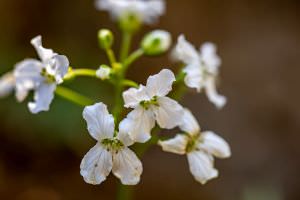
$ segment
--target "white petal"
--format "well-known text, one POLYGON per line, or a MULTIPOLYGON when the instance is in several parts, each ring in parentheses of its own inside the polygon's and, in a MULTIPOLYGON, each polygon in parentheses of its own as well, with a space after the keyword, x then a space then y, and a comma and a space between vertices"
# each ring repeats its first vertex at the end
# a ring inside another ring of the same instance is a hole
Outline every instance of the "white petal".
POLYGON ((55 77, 57 84, 59 84, 63 82, 63 77, 67 74, 69 67, 69 61, 67 57, 62 55, 55 55, 53 58, 45 62, 47 73, 55 77))
POLYGON ((204 152, 198 151, 194 151, 190 153, 187 155, 188 159, 190 171, 193 175, 196 180, 202 184, 204 184, 209 180, 218 177, 218 171, 214 168, 213 163, 213 158, 209 155, 204 152))
POLYGON ((194 135, 199 134, 200 130, 200 127, 196 119, 190 111, 191 110, 185 109, 184 108, 184 112, 182 120, 182 124, 180 125, 180 129, 186 132, 191 135, 194 135))
POLYGON ((171 129, 174 128, 182 123, 183 112, 183 108, 182 107, 179 103, 172 99, 168 97, 160 97, 157 99, 159 106, 154 107, 153 110, 155 113, 155 117, 157 122, 161 128, 171 129))
POLYGON ((155 120, 153 114, 151 110, 146 110, 140 106, 139 106, 128 114, 126 118, 120 123, 120 128, 123 132, 128 133, 131 139, 136 142, 139 142, 143 143, 150 139, 151 137, 150 132, 151 134, 151 130, 155 125, 155 120))
POLYGON ((115 176, 119 178, 124 185, 135 185, 140 181, 140 177, 142 173, 143 169, 141 161, 139 159, 133 151, 126 147, 121 149, 117 152, 117 153, 113 155, 113 166, 112 170, 115 176))
POLYGON ((200 50, 202 62, 204 63, 207 71, 213 74, 217 74, 218 72, 218 68, 219 68, 221 64, 221 60, 219 56, 216 53, 216 48, 215 44, 208 42, 207 42, 202 45, 200 50))
POLYGON ((54 84, 50 84, 42 83, 35 89, 34 98, 34 102, 29 102, 28 105, 29 110, 34 114, 36 114, 42 111, 48 111, 51 103, 54 97, 54 92, 56 88, 56 85, 54 84))
POLYGON ((42 46, 42 37, 40 36, 38 36, 36 37, 31 40, 31 44, 33 45, 37 52, 41 60, 44 62, 50 59, 54 56, 56 55, 53 51, 52 49, 47 49, 42 46))
POLYGON ((188 138, 184 135, 177 135, 173 138, 168 140, 160 141, 157 143, 162 147, 163 151, 169 152, 182 155, 186 153, 186 149, 188 142, 188 138))
POLYGON ((1 98, 5 97, 11 94, 15 87, 15 78, 12 72, 9 72, 5 74, 1 77, 0 78, 0 98, 1 98))
POLYGON ((138 89, 134 88, 131 88, 126 91, 123 92, 123 97, 125 105, 124 106, 128 108, 134 108, 138 106, 139 106, 140 102, 143 101, 147 101, 151 99, 146 93, 146 91, 145 86, 141 85, 140 85, 138 89))
POLYGON ((150 97, 159 96, 166 96, 172 89, 172 85, 175 80, 176 80, 174 75, 172 71, 167 69, 162 69, 158 74, 150 76, 147 81, 146 87, 147 89, 148 94, 150 97))
POLYGON ((101 141, 102 139, 111 138, 113 137, 115 125, 114 124, 114 120, 113 116, 109 113, 105 104, 101 103, 97 103, 93 105, 85 107, 85 108, 83 112, 83 117, 86 121, 87 122, 88 130, 91 136, 98 141, 101 141))
POLYGON ((14 73, 16 84, 16 96, 18 101, 23 101, 26 97, 29 91, 40 85, 39 84, 45 79, 41 76, 42 64, 42 63, 36 60, 32 59, 28 59, 16 64, 15 68, 14 73))
POLYGON ((119 131, 117 137, 125 146, 131 146, 134 142, 131 138, 127 131, 127 127, 126 127, 127 125, 125 121, 125 123, 121 122, 120 121, 119 127, 119 131))
POLYGON ((173 52, 173 57, 175 60, 179 60, 188 65, 192 63, 199 63, 200 61, 200 57, 197 51, 194 46, 185 39, 184 35, 180 35, 178 38, 176 46, 173 52))
POLYGON ((201 138, 202 141, 198 146, 199 149, 202 149, 215 156, 219 158, 227 158, 231 156, 231 152, 230 148, 228 144, 224 139, 214 133, 215 132, 208 131, 202 133, 201 138))
POLYGON ((112 168, 112 156, 111 152, 107 151, 100 143, 97 143, 94 147, 89 150, 89 151, 84 157, 81 163, 80 168, 80 173, 83 177, 86 182, 94 185, 102 183, 106 178, 109 174, 112 168))
POLYGON ((202 91, 200 90, 204 87, 203 80, 204 82, 203 70, 201 70, 201 64, 199 63, 193 63, 191 64, 186 66, 183 70, 186 74, 185 79, 184 78, 185 83, 188 87, 197 89, 198 92, 202 91))
POLYGON ((226 97, 223 96, 217 93, 216 89, 215 78, 213 77, 208 77, 205 84, 205 89, 208 99, 219 109, 221 109, 226 103, 227 102, 226 97))

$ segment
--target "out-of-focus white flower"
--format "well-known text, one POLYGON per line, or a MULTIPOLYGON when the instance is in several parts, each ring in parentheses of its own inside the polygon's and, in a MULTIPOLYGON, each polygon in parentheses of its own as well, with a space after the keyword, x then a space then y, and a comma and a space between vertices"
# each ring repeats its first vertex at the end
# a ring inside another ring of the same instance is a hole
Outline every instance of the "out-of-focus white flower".
POLYGON ((96 72, 96 76, 102 80, 105 80, 109 78, 111 72, 111 68, 105 65, 102 65, 96 72))
POLYGON ((68 72, 69 62, 66 56, 60 55, 54 52, 50 49, 45 49, 42 45, 42 40, 41 36, 37 36, 31 40, 31 43, 35 48, 41 60, 41 61, 34 59, 27 59, 17 64, 14 71, 14 75, 16 84, 16 96, 18 101, 23 101, 27 96, 30 90, 34 90, 34 102, 29 102, 28 105, 29 108, 32 113, 36 113, 49 110, 50 105, 54 97, 54 92, 57 85, 63 82, 63 78, 66 74, 68 72))
POLYGON ((5 74, 1 77, 0 78, 0 98, 6 97, 6 96, 10 95, 13 91, 15 87, 15 78, 12 72, 9 72, 5 74))
POLYGON ((172 83, 176 80, 173 72, 167 69, 162 69, 159 73, 148 78, 146 86, 140 85, 139 89, 131 88, 123 93, 124 103, 125 101, 125 107, 130 108, 134 108, 120 124, 121 128, 130 134, 131 139, 137 142, 145 142, 150 139, 151 135, 150 134, 151 130, 155 125, 155 120, 161 128, 171 129, 179 125, 181 121, 183 110, 182 106, 172 99, 166 96, 172 89, 172 83))
POLYGON ((155 22, 159 16, 163 15, 165 11, 165 4, 164 0, 146 0, 148 1, 142 0, 96 0, 96 7, 100 10, 105 10, 109 12, 114 19, 119 19, 123 16, 128 14, 132 14, 138 17, 141 21, 145 23, 150 24, 155 22))
POLYGON ((138 183, 143 170, 141 162, 133 151, 127 147, 134 143, 125 132, 120 128, 116 136, 114 136, 115 126, 113 116, 107 111, 107 107, 102 103, 98 103, 91 106, 86 107, 83 112, 83 116, 87 123, 89 134, 98 142, 84 157, 80 166, 81 171, 80 172, 86 182, 94 185, 102 183, 112 170, 114 175, 120 179, 123 185, 134 185, 138 183))
POLYGON ((192 114, 189 110, 184 110, 183 122, 180 127, 186 134, 178 134, 175 138, 163 141, 159 141, 159 145, 163 147, 161 148, 165 151, 182 155, 186 154, 189 162, 190 171, 196 180, 204 185, 208 180, 218 177, 218 171, 214 167, 214 160, 213 156, 220 158, 227 158, 231 156, 230 148, 226 141, 214 133, 210 131, 200 132, 200 127, 192 114))
POLYGON ((204 43, 200 49, 200 53, 195 49, 193 45, 188 42, 182 34, 178 38, 178 42, 176 46, 173 54, 174 58, 183 62, 186 66, 183 71, 186 73, 185 79, 185 83, 188 87, 197 89, 198 92, 201 92, 204 88, 206 93, 209 100, 214 103, 217 108, 222 108, 226 103, 226 97, 223 96, 217 93, 216 88, 216 81, 219 72, 219 68, 221 64, 221 60, 216 53, 216 46, 212 43, 204 43))
POLYGON ((144 51, 145 55, 151 55, 149 56, 157 55, 161 54, 165 52, 170 48, 172 40, 171 38, 171 34, 169 32, 162 30, 156 30, 149 33, 144 37, 142 41, 141 46, 144 51))

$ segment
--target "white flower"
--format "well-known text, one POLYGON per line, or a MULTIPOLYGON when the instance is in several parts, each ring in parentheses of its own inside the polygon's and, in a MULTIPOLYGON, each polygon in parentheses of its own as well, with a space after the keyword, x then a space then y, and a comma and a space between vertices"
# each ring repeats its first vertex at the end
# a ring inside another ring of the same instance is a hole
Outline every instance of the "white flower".
POLYGON ((160 16, 164 14, 165 10, 165 4, 164 0, 146 0, 148 1, 140 0, 96 0, 96 7, 100 10, 104 10, 109 11, 112 17, 115 18, 119 19, 120 18, 124 15, 129 13, 138 16, 140 20, 148 24, 154 23, 157 19, 160 16))
POLYGON ((128 90, 123 93, 124 103, 125 101, 125 107, 130 108, 134 108, 134 110, 130 112, 126 118, 121 122, 120 126, 129 133, 131 139, 137 142, 145 142, 150 139, 151 135, 150 134, 151 130, 155 125, 155 120, 161 128, 171 129, 179 125, 181 121, 183 110, 182 106, 172 99, 166 96, 172 89, 172 83, 176 80, 173 72, 167 69, 162 69, 159 73, 148 78, 146 86, 140 85, 139 89, 132 88, 128 90))
POLYGON ((31 102, 27 105, 32 113, 37 113, 41 111, 47 111, 54 97, 54 92, 57 85, 63 82, 63 78, 68 71, 69 63, 67 57, 53 52, 51 49, 47 49, 43 48, 41 36, 37 36, 31 40, 31 43, 35 48, 41 60, 41 61, 33 59, 27 59, 17 64, 15 68, 14 73, 16 84, 16 96, 18 101, 23 101, 27 96, 30 90, 34 90, 34 102, 31 102))
POLYGON ((9 72, 5 74, 1 77, 0 78, 0 98, 6 97, 7 96, 14 90, 15 86, 15 78, 12 72, 9 72))
POLYGON ((193 45, 188 42, 182 34, 178 38, 178 42, 175 48, 174 53, 174 58, 183 62, 186 66, 183 71, 186 73, 185 80, 184 80, 186 85, 191 88, 195 88, 199 92, 204 89, 210 101, 215 104, 216 107, 221 108, 226 104, 226 98, 223 96, 218 94, 216 90, 216 80, 219 72, 219 68, 221 64, 221 61, 219 57, 216 53, 216 46, 211 43, 204 43, 200 49, 200 53, 195 49, 193 45))
POLYGON ((86 182, 90 184, 99 184, 103 182, 112 170, 112 173, 121 180, 122 184, 129 185, 134 185, 138 183, 143 170, 142 165, 135 153, 128 148, 133 142, 124 131, 120 129, 116 136, 114 136, 115 128, 113 116, 108 113, 106 105, 99 103, 85 108, 83 112, 83 116, 86 121, 90 135, 98 142, 84 157, 80 166, 81 171, 80 172, 86 182))
POLYGON ((111 68, 110 68, 107 66, 100 66, 100 67, 96 72, 96 76, 102 80, 105 80, 109 78, 111 72, 111 68))
POLYGON ((159 141, 159 145, 161 145, 163 150, 165 151, 182 155, 186 154, 189 162, 190 171, 196 180, 204 185, 208 180, 218 177, 218 171, 214 167, 214 160, 213 156, 220 158, 227 158, 231 156, 230 148, 226 141, 214 133, 210 131, 200 132, 200 127, 194 117, 189 110, 185 110, 183 118, 183 122, 180 128, 188 134, 178 134, 175 138, 163 141, 159 141))
POLYGON ((169 32, 162 30, 154 30, 146 35, 143 39, 141 43, 141 46, 144 51, 145 55, 158 55, 167 51, 171 45, 172 40, 171 35, 169 32))

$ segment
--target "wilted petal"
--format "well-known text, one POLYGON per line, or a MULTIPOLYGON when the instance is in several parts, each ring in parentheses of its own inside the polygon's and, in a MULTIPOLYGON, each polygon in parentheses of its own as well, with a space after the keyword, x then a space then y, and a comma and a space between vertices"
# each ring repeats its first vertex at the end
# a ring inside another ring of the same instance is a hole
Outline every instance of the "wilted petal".
POLYGON ((231 156, 231 152, 230 148, 228 144, 224 139, 214 133, 215 132, 208 131, 202 133, 201 138, 202 141, 198 146, 199 149, 202 149, 215 156, 219 158, 227 158, 231 156))
POLYGON ((190 110, 186 109, 184 109, 184 113, 182 119, 182 124, 180 125, 180 129, 186 132, 191 135, 195 135, 199 133, 200 131, 200 127, 197 121, 193 115, 190 110))
POLYGON ((67 74, 69 67, 69 61, 67 57, 62 55, 55 55, 52 59, 49 60, 45 63, 46 67, 47 73, 55 77, 57 84, 59 84, 63 82, 63 77, 67 74))
POLYGON ((133 108, 137 107, 140 103, 142 101, 146 101, 150 100, 149 96, 146 93, 146 91, 145 86, 141 85, 140 85, 138 89, 134 88, 131 88, 124 92, 123 93, 123 97, 125 105, 124 106, 128 108, 130 107, 133 108))
POLYGON ((54 92, 56 88, 56 85, 54 84, 48 84, 42 83, 44 84, 40 84, 35 90, 34 97, 34 102, 29 102, 28 105, 30 111, 35 114, 40 112, 43 111, 48 111, 51 103, 54 97, 54 92))
POLYGON ((32 59, 27 59, 15 65, 14 75, 16 83, 16 96, 18 101, 23 101, 27 96, 28 92, 36 87, 38 87, 41 82, 45 80, 44 79, 41 75, 42 65, 42 63, 36 60, 32 59))
POLYGON ((213 158, 209 155, 204 152, 198 151, 193 151, 187 155, 189 164, 190 171, 193 175, 196 180, 202 184, 204 184, 209 180, 217 177, 218 175, 218 171, 214 168, 213 163, 213 158))
POLYGON ((12 72, 9 72, 5 74, 1 77, 0 78, 0 98, 6 97, 6 96, 10 95, 13 90, 14 90, 15 86, 15 78, 12 72))
POLYGON ((113 116, 109 113, 105 104, 101 103, 97 103, 91 106, 86 106, 83 112, 83 117, 86 121, 87 122, 88 130, 91 136, 98 141, 99 141, 106 138, 112 138, 114 133, 114 129, 115 125, 114 124, 114 120, 113 116))
POLYGON ((116 177, 118 177, 124 185, 135 185, 140 181, 140 177, 142 173, 143 169, 141 161, 139 159, 133 151, 126 147, 121 149, 118 152, 113 155, 113 166, 112 171, 116 177))
POLYGON ((205 84, 205 90, 208 98, 217 108, 221 109, 226 103, 227 102, 226 97, 223 96, 217 93, 216 89, 215 78, 213 77, 208 77, 205 84))
POLYGON ((153 114, 151 110, 145 110, 143 107, 139 106, 128 114, 126 118, 120 123, 120 129, 122 129, 122 132, 128 133, 131 139, 136 142, 140 142, 143 143, 150 139, 151 135, 150 136, 151 130, 155 125, 155 120, 153 114))
POLYGON ((179 126, 182 122, 183 113, 183 109, 181 105, 179 103, 172 99, 168 97, 160 97, 157 99, 159 107, 157 106, 153 107, 153 112, 154 110, 156 120, 160 127, 162 128, 171 129, 177 126, 179 126))
POLYGON ((99 143, 97 143, 94 147, 90 149, 88 153, 85 155, 81 163, 80 168, 80 173, 83 177, 86 182, 94 185, 102 183, 106 178, 109 174, 112 168, 112 154, 99 143))
POLYGON ((169 152, 182 155, 186 153, 186 148, 188 143, 188 139, 187 136, 183 135, 176 135, 174 138, 162 141, 159 141, 158 144, 162 147, 163 151, 169 152))
POLYGON ((147 85, 146 86, 148 94, 150 97, 159 96, 159 97, 166 96, 172 89, 172 85, 175 80, 176 80, 174 75, 172 71, 167 69, 162 69, 158 74, 150 76, 147 81, 147 85))
POLYGON ((185 79, 184 78, 185 83, 188 87, 197 89, 198 92, 200 92, 204 85, 203 82, 204 81, 203 70, 201 70, 201 66, 200 63, 192 63, 185 67, 183 70, 186 74, 185 79))
POLYGON ((176 46, 173 52, 173 57, 175 60, 179 60, 188 65, 192 63, 198 63, 200 62, 200 58, 198 53, 194 46, 185 39, 184 35, 180 35, 178 38, 176 46))
POLYGON ((42 37, 40 36, 38 36, 36 37, 31 40, 31 44, 33 45, 37 52, 41 60, 44 62, 50 59, 54 56, 56 55, 53 51, 52 49, 47 49, 42 46, 42 37))

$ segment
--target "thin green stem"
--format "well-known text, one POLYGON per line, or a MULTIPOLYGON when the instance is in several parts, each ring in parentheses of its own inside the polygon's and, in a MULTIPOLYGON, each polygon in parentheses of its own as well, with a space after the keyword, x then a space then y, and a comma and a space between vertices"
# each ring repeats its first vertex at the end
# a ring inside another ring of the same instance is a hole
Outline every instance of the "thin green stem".
POLYGON ((67 81, 79 76, 95 77, 96 77, 96 70, 90 69, 70 69, 69 71, 64 78, 65 81, 67 81))
POLYGON ((107 49, 106 52, 107 56, 112 67, 114 67, 114 65, 116 62, 115 54, 114 53, 112 49, 107 49))
POLYGON ((131 200, 133 199, 134 187, 135 186, 132 186, 124 185, 120 183, 118 186, 117 199, 118 200, 131 200))
POLYGON ((58 86, 56 89, 55 93, 65 99, 71 102, 80 106, 85 106, 90 105, 94 103, 94 101, 72 90, 61 86, 58 86))
POLYGON ((122 81, 123 86, 126 86, 138 88, 139 85, 135 82, 131 80, 125 79, 122 81))
POLYGON ((124 64, 124 61, 127 57, 129 53, 132 37, 132 33, 130 33, 125 31, 123 32, 123 36, 120 52, 120 62, 124 64))
POLYGON ((141 49, 138 49, 135 51, 129 56, 128 57, 124 62, 124 64, 123 68, 127 69, 128 65, 129 66, 139 58, 144 55, 144 53, 143 49, 139 48, 141 49))

